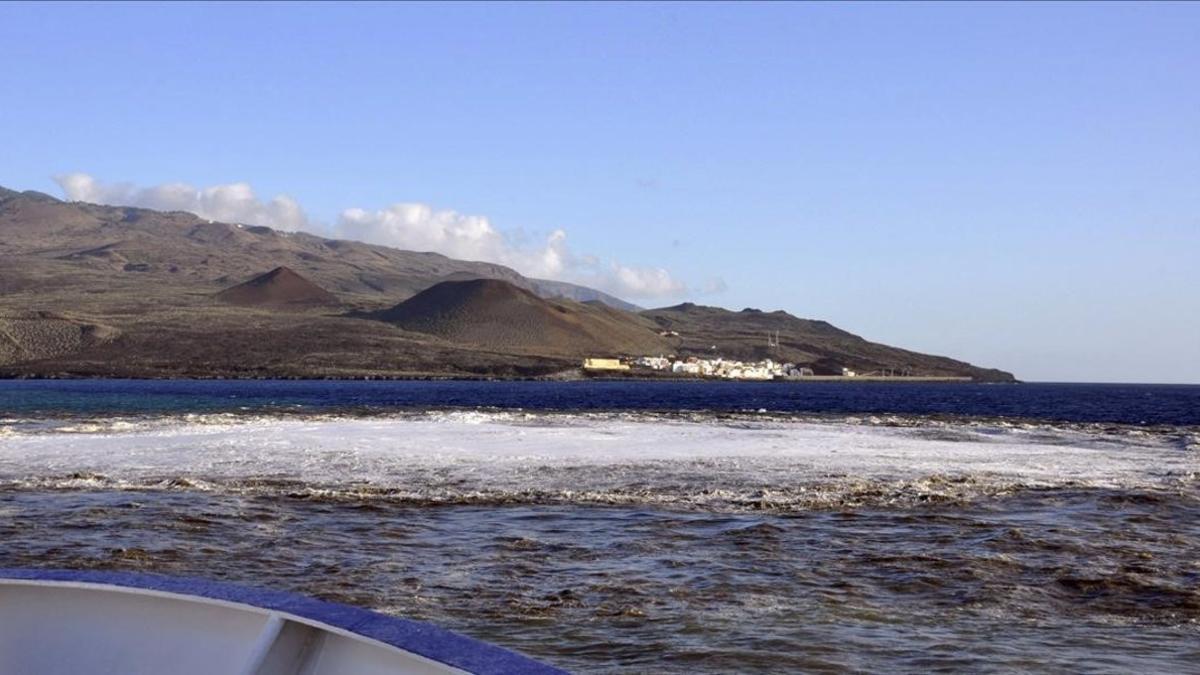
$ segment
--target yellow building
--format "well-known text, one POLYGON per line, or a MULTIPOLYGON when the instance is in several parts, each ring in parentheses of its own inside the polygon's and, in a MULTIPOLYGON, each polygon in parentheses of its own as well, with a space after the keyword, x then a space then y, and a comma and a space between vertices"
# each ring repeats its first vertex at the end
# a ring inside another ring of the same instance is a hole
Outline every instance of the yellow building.
POLYGON ((630 370, 630 366, 621 363, 619 359, 605 358, 588 358, 584 360, 583 367, 585 370, 606 371, 625 371, 630 370))

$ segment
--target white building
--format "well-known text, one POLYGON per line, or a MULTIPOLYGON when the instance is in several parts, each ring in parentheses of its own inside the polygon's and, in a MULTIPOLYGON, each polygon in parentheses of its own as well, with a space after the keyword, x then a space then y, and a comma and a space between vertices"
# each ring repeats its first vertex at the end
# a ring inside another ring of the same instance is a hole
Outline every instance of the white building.
POLYGON ((656 370, 667 370, 671 368, 671 361, 665 357, 661 356, 655 357, 645 356, 636 359, 635 364, 642 367, 650 368, 656 370))
POLYGON ((697 375, 701 374, 701 368, 699 362, 691 361, 692 362, 676 361, 672 365, 671 371, 675 373, 697 375))

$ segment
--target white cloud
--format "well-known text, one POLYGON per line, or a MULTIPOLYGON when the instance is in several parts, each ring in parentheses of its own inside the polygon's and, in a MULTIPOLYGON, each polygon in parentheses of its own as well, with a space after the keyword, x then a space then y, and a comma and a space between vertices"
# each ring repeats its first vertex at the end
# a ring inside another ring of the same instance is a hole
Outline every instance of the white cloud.
POLYGON ((249 184, 240 182, 198 189, 185 183, 169 183, 147 188, 138 188, 127 183, 105 184, 84 173, 73 173, 55 177, 68 200, 148 208, 167 211, 186 211, 211 220, 269 226, 276 229, 291 231, 309 229, 309 221, 298 203, 284 194, 264 202, 258 198, 249 184))
POLYGON ((191 212, 204 218, 218 221, 263 225, 287 231, 304 230, 324 236, 334 236, 405 249, 437 252, 453 258, 490 262, 512 267, 526 276, 579 283, 623 297, 640 298, 676 297, 687 293, 689 288, 663 268, 626 266, 616 261, 603 261, 594 256, 572 253, 567 244, 567 233, 560 229, 531 244, 524 236, 499 230, 485 217, 438 209, 422 203, 399 203, 380 210, 345 209, 331 227, 310 220, 296 201, 282 194, 268 201, 260 200, 247 182, 198 188, 182 183, 170 183, 143 189, 125 183, 103 184, 88 174, 74 173, 55 177, 68 200, 191 212))
POLYGON ((576 255, 568 248, 566 231, 560 229, 553 231, 542 241, 532 245, 518 243, 518 238, 496 229, 486 217, 466 215, 450 210, 436 210, 425 204, 403 203, 373 212, 355 208, 344 210, 334 229, 338 236, 406 249, 437 252, 454 258, 499 263, 513 268, 528 276, 580 283, 621 296, 640 298, 679 296, 688 288, 664 269, 625 266, 614 261, 604 264, 594 256, 576 255))
POLYGON ((679 295, 687 290, 683 283, 673 278, 667 270, 660 268, 638 268, 622 266, 614 263, 612 267, 613 275, 620 287, 626 289, 629 294, 636 296, 655 297, 679 295))
POLYGON ((438 252, 453 258, 492 262, 512 267, 529 276, 558 279, 568 272, 567 263, 569 256, 565 246, 566 232, 556 229, 538 246, 519 246, 482 216, 465 215, 452 210, 436 210, 424 203, 400 203, 382 210, 370 212, 357 207, 343 211, 334 228, 337 236, 410 250, 438 252))

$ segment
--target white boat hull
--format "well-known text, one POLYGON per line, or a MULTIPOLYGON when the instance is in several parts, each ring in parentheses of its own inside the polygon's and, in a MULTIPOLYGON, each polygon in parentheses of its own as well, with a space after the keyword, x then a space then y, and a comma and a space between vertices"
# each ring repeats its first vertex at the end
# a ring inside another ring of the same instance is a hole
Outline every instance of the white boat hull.
POLYGON ((562 673, 521 655, 425 624, 299 596, 188 579, 119 573, 36 570, 0 570, 0 673, 44 674, 107 673, 133 674, 170 673, 178 675, 226 673, 252 675, 406 674, 429 675, 452 673, 562 673))

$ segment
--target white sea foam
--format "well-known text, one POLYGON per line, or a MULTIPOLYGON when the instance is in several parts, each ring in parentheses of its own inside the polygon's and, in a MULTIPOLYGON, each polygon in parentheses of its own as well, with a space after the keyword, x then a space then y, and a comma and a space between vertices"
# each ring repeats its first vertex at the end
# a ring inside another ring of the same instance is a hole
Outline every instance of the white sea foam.
POLYGON ((1168 489, 1195 485, 1200 468, 1198 453, 1172 437, 942 423, 897 428, 867 424, 737 420, 684 421, 626 416, 546 415, 463 411, 431 413, 394 418, 241 418, 230 416, 80 425, 0 436, 0 480, 8 484, 66 489, 109 488, 280 490, 317 495, 351 495, 431 501, 546 501, 623 503, 643 502, 761 507, 961 499, 1024 488, 1077 487, 1168 489))

